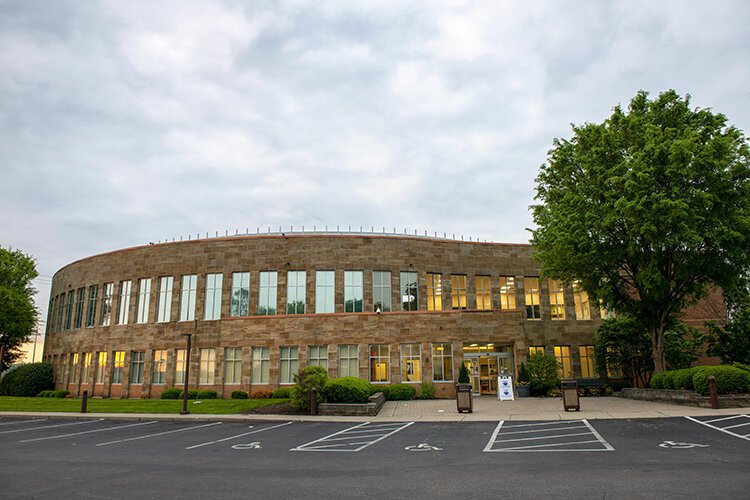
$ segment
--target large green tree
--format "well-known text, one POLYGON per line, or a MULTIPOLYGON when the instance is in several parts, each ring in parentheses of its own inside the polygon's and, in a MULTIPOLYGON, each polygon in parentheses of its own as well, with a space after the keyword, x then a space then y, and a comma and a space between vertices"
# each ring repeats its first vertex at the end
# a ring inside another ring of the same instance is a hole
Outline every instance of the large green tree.
POLYGON ((750 168, 748 141, 741 131, 727 124, 726 117, 710 110, 690 107, 690 99, 668 90, 652 101, 646 92, 639 92, 624 111, 619 105, 604 123, 574 126, 572 139, 555 139, 546 164, 542 165, 537 182, 532 241, 544 275, 570 282, 578 279, 585 289, 610 309, 638 318, 649 332, 655 372, 665 370, 664 337, 671 319, 715 285, 732 288, 743 277, 750 265, 750 168))
POLYGON ((38 276, 34 259, 19 250, 6 249, 0 246, 0 342, 2 346, 3 355, 0 359, 0 372, 15 361, 21 354, 20 346, 27 341, 35 328, 38 314, 32 298, 36 292, 32 285, 32 281, 38 276))

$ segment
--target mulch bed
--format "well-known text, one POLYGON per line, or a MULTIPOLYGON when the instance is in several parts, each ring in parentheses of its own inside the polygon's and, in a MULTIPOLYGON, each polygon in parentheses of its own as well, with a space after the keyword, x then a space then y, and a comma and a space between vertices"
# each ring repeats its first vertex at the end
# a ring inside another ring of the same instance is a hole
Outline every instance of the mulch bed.
POLYGON ((242 413, 246 414, 287 415, 300 415, 309 414, 309 412, 301 412, 294 409, 289 402, 285 402, 266 406, 259 408, 248 410, 242 413))

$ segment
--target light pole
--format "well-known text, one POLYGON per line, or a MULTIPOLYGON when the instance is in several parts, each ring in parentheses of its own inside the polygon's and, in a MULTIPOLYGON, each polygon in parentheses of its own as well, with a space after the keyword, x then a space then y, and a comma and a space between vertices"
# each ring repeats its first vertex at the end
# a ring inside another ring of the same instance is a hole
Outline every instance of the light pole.
POLYGON ((2 374, 3 370, 3 359, 5 348, 6 335, 2 334, 0 334, 0 374, 2 374))
POLYGON ((183 402, 182 412, 179 414, 184 415, 190 414, 187 408, 188 397, 189 379, 190 358, 191 350, 191 338, 192 334, 188 333, 181 335, 187 338, 186 355, 185 362, 184 379, 183 402))

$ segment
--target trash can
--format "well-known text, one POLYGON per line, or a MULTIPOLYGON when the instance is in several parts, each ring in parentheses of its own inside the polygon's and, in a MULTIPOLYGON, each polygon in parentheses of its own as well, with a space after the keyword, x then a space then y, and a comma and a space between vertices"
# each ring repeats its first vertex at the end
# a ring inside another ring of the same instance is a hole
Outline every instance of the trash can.
POLYGON ((472 386, 471 384, 457 384, 456 387, 457 411, 460 413, 465 412, 472 413, 473 409, 472 386))
POLYGON ((571 410, 580 411, 580 405, 578 391, 578 385, 576 380, 563 380, 561 383, 561 387, 564 409, 566 412, 571 410))

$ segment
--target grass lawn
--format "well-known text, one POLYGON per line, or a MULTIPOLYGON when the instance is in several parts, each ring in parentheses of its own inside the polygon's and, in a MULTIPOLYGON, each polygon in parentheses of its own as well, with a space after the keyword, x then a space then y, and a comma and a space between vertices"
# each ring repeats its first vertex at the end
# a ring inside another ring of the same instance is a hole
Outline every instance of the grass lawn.
MULTIPOLYGON (((179 414, 182 408, 183 400, 172 400, 108 399, 89 398, 87 405, 87 413, 148 413, 179 414)), ((57 412, 81 412, 81 399, 61 398, 11 397, 4 396, 0 398, 0 411, 57 412)), ((248 410, 288 401, 288 399, 249 399, 243 400, 221 399, 188 401, 188 409, 191 414, 236 414, 248 410)))

